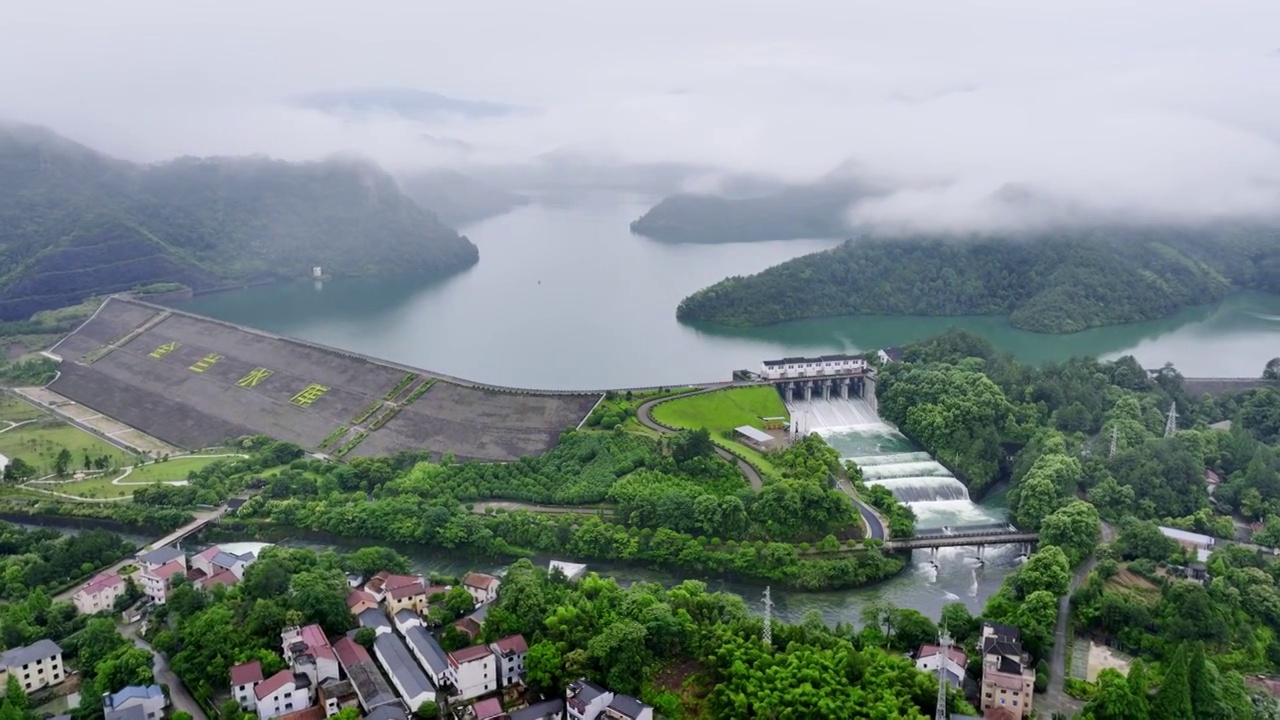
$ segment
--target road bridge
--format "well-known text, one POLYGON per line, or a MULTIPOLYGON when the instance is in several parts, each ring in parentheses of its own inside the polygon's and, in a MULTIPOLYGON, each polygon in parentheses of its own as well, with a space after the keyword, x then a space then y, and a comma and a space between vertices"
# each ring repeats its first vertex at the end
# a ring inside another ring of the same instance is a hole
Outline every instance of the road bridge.
POLYGON ((893 551, 955 547, 981 547, 990 545, 1023 544, 1035 543, 1039 536, 1035 533, 1012 531, 985 531, 980 533, 941 533, 916 536, 908 539, 887 541, 884 545, 884 549, 893 551))

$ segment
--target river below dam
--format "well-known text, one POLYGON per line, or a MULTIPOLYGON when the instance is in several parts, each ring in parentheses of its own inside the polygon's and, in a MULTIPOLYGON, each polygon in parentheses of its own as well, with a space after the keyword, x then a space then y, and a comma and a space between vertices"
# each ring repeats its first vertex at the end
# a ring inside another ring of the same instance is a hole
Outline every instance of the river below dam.
POLYGON ((1041 362, 1083 355, 1110 357, 1133 353, 1147 368, 1173 362, 1185 376, 1257 377, 1280 345, 1280 297, 1242 292, 1216 304, 1188 309, 1162 320, 1096 329, 1070 335, 1044 335, 1017 330, 998 317, 842 317, 800 321, 759 328, 733 328, 678 323, 674 311, 682 297, 728 276, 754 273, 794 257, 837 245, 834 239, 803 239, 748 243, 674 244, 632 235, 627 225, 652 204, 641 198, 602 194, 573 204, 533 204, 461 229, 480 249, 479 264, 445 279, 387 278, 292 282, 200 296, 179 306, 189 311, 477 381, 528 388, 595 389, 728 380, 733 369, 758 367, 763 359, 798 355, 865 351, 930 337, 955 326, 974 331, 1025 361, 1041 362))

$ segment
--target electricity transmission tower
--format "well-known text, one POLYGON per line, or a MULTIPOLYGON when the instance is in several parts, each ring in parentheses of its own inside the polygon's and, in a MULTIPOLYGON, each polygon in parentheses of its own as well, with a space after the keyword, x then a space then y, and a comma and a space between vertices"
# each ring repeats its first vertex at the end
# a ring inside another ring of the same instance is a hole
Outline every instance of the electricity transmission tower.
POLYGON ((763 594, 764 612, 764 617, 762 635, 763 644, 767 647, 771 647, 772 638, 771 635, 771 619, 773 603, 771 596, 771 589, 767 586, 763 594))
POLYGON ((950 657, 949 652, 951 647, 952 639, 944 628, 939 639, 939 660, 938 671, 939 681, 936 713, 935 720, 948 720, 947 703, 948 678, 947 673, 947 667, 950 657))
POLYGON ((1113 425, 1111 435, 1110 444, 1110 448, 1108 457, 1113 457, 1117 449, 1118 441, 1118 425, 1113 425))
POLYGON ((1174 436, 1177 431, 1177 421, 1176 402, 1172 403, 1167 415, 1164 437, 1169 438, 1174 436))

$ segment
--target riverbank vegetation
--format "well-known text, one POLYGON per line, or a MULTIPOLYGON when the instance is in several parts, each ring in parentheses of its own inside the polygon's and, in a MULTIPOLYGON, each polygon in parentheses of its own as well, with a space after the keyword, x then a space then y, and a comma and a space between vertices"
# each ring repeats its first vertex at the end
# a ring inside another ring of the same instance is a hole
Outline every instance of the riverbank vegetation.
POLYGON ((1061 333, 1164 317, 1186 307, 1217 301, 1239 287, 1280 293, 1280 236, 1274 228, 1230 227, 1190 229, 1160 228, 1113 228, 1045 233, 1035 236, 859 238, 832 249, 790 260, 750 277, 731 277, 683 299, 677 310, 678 319, 738 325, 762 325, 798 319, 846 315, 1006 315, 1013 326, 1034 332, 1061 333))

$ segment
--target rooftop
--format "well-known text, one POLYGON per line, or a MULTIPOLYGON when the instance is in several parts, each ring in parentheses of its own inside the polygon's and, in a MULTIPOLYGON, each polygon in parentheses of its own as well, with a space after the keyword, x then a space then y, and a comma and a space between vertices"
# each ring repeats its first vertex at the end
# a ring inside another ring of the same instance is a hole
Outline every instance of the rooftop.
POLYGON ((231 568, 240 563, 246 562, 249 558, 240 556, 225 552, 218 552, 212 559, 213 564, 226 568, 231 568))
POLYGON ((452 664, 459 666, 469 662, 480 660, 491 655, 491 650, 486 646, 480 645, 463 648, 448 654, 449 659, 452 664))
POLYGON ((607 690, 591 681, 586 679, 580 679, 568 685, 567 694, 571 699, 577 700, 584 704, 590 703, 593 699, 607 693, 607 690))
POLYGON ((334 644, 333 648, 339 661, 343 667, 349 670, 356 665, 372 663, 372 659, 364 647, 356 643, 349 637, 343 637, 334 644))
POLYGON ((399 701, 394 693, 375 664, 370 662, 349 666, 347 670, 349 678, 363 706, 369 708, 376 708, 383 705, 393 704, 399 707, 399 701))
POLYGON ((620 713, 629 718, 638 718, 643 710, 650 706, 633 697, 621 694, 617 694, 609 704, 608 707, 620 713))
POLYGON ((295 676, 290 670, 286 669, 280 671, 257 685, 254 689, 255 695, 258 700, 262 700, 287 685, 295 682, 295 676))
POLYGON ((409 608, 406 608, 399 611, 395 614, 395 621, 403 625, 412 623, 416 621, 421 621, 421 617, 413 610, 409 608))
POLYGON ((499 654, 506 655, 528 653, 528 646, 526 641, 522 635, 513 635, 501 639, 493 643, 492 646, 499 654))
POLYGON ((376 608, 368 608, 358 614, 357 618, 359 623, 362 627, 377 629, 385 628, 390 629, 390 625, 385 614, 376 608))
POLYGON ((378 600, 369 592, 362 590, 353 590, 348 596, 346 601, 349 609, 353 608, 361 602, 365 602, 376 605, 378 600))
POLYGON ((509 720, 541 720, 545 718, 558 718, 563 716, 566 704, 560 699, 553 699, 537 703, 509 713, 509 720))
POLYGON ((435 688, 411 655, 406 645, 396 634, 380 634, 374 642, 374 646, 383 666, 408 696, 413 697, 426 693, 435 693, 435 688))
POLYGON ((231 586, 236 584, 240 579, 230 570, 223 570, 202 581, 201 585, 206 588, 211 588, 217 586, 231 586))
POLYGON ((401 585, 388 590, 387 593, 393 599, 399 600, 419 595, 425 594, 425 589, 419 581, 414 583, 401 585))
POLYGON ((496 698, 488 698, 475 703, 472 708, 477 720, 489 720, 492 718, 500 717, 504 712, 500 701, 496 698))
POLYGON ((1203 546, 1212 546, 1215 542, 1215 538, 1201 534, 1168 527, 1160 526, 1159 529, 1164 536, 1179 542, 1185 542, 1203 546))
POLYGON ((172 560, 146 573, 161 580, 166 580, 174 575, 185 573, 185 569, 182 563, 178 560, 172 560))
POLYGON ((749 425, 745 425, 734 428, 736 432, 748 438, 757 442, 763 443, 772 441, 774 437, 749 425))
POLYGON ((7 667, 19 667, 30 662, 47 658, 62 653, 61 649, 54 641, 47 639, 41 639, 30 645, 11 649, 0 653, 0 665, 7 667))
MULTIPOLYGON (((919 649, 916 656, 917 660, 936 656, 940 654, 941 649, 938 645, 928 644, 924 644, 919 649)), ((967 665, 967 655, 961 650, 953 646, 949 648, 948 655, 949 659, 963 667, 967 665)))
POLYGON ((429 670, 434 674, 438 676, 447 671, 449 667, 447 655, 438 642, 423 626, 416 626, 409 629, 405 634, 407 642, 411 645, 424 660, 429 670))
POLYGON ((384 704, 376 707, 365 716, 365 720, 407 720, 407 715, 404 709, 397 704, 384 704))
POLYGON ((236 686, 257 683, 264 680, 260 662, 256 660, 234 666, 230 669, 231 685, 236 686))
POLYGON ((466 575, 463 579, 463 585, 482 590, 489 590, 499 582, 498 578, 488 574, 472 572, 466 575))
POLYGON ((82 592, 88 595, 92 595, 102 591, 102 590, 123 584, 124 580, 116 573, 104 572, 96 575, 84 584, 76 593, 82 592))
POLYGON ((146 710, 141 702, 118 709, 109 708, 104 710, 104 720, 147 720, 147 715, 146 710))
POLYGON ((216 545, 208 548, 196 555, 197 558, 210 561, 223 551, 216 545))
POLYGON ((138 560, 143 563, 153 565, 162 565, 176 559, 185 557, 182 552, 172 547, 165 546, 136 556, 138 560))
POLYGON ((278 716, 278 720, 322 720, 326 717, 324 708, 317 705, 300 710, 278 716))
POLYGON ((104 708, 110 709, 118 707, 132 700, 143 700, 163 697, 163 692, 159 685, 154 684, 146 686, 128 686, 123 688, 115 694, 107 695, 104 699, 104 708))

